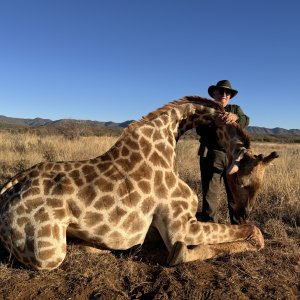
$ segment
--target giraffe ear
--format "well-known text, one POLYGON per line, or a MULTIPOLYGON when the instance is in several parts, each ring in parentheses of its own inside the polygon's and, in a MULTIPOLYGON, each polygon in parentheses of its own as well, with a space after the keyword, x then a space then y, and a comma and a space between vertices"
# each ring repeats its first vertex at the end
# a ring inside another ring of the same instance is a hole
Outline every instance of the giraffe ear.
POLYGON ((267 156, 262 159, 263 163, 267 165, 268 164, 276 158, 280 157, 279 156, 277 152, 273 152, 271 153, 267 156))
POLYGON ((226 172, 227 172, 227 175, 231 175, 237 172, 238 172, 239 168, 237 162, 233 162, 228 168, 226 172))

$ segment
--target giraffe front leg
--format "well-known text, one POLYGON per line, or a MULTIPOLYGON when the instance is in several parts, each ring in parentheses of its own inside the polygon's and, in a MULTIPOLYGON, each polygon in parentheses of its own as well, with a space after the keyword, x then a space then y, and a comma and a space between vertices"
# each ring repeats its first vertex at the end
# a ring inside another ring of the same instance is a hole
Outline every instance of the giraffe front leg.
POLYGON ((256 251, 262 249, 264 246, 264 239, 259 229, 252 225, 228 225, 196 222, 192 218, 189 223, 187 235, 185 241, 176 241, 169 253, 168 260, 168 265, 175 265, 180 263, 198 260, 204 260, 234 253, 249 251, 256 251))

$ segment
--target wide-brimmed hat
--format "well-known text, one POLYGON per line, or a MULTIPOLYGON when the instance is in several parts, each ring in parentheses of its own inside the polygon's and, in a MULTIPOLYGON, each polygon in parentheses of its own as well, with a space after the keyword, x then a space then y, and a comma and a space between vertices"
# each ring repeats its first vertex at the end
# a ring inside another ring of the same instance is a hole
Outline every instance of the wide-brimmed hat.
POLYGON ((211 85, 208 89, 208 94, 212 97, 213 97, 213 93, 216 89, 223 88, 229 90, 231 94, 231 98, 232 98, 237 95, 238 91, 232 88, 231 84, 229 80, 221 80, 215 85, 211 85))

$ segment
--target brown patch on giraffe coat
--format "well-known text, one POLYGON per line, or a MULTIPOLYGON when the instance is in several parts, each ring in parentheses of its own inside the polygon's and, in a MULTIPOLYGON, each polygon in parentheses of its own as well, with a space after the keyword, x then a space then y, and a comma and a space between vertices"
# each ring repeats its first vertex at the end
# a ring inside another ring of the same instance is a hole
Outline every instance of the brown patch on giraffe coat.
POLYGON ((95 166, 99 169, 100 173, 103 173, 109 169, 113 167, 112 166, 111 162, 109 162, 103 161, 105 162, 101 162, 95 166))
POLYGON ((85 175, 85 179, 87 183, 92 182, 96 177, 97 179, 98 175, 96 172, 95 172, 85 175))
POLYGON ((193 235, 193 236, 197 234, 201 231, 201 225, 197 222, 193 222, 195 223, 190 224, 189 231, 189 233, 193 235))
POLYGON ((182 224, 180 220, 176 220, 178 221, 173 221, 171 224, 170 228, 172 232, 175 232, 180 231, 182 224))
POLYGON ((40 189, 37 187, 32 187, 28 188, 25 192, 22 193, 22 197, 25 198, 30 196, 34 196, 40 194, 40 189))
POLYGON ((53 168, 54 171, 58 171, 58 172, 62 171, 62 165, 60 163, 56 163, 53 168))
POLYGON ((39 249, 53 246, 54 245, 50 242, 46 241, 38 241, 38 247, 39 249))
POLYGON ((111 230, 109 226, 105 224, 103 225, 101 225, 95 228, 93 231, 95 235, 102 236, 106 234, 111 230))
POLYGON ((39 198, 31 199, 26 201, 25 206, 26 213, 30 213, 34 210, 43 205, 44 205, 44 201, 40 196, 39 198))
POLYGON ((135 207, 138 203, 140 201, 141 197, 137 191, 132 191, 134 192, 130 192, 126 197, 121 200, 121 201, 125 206, 130 207, 135 207))
POLYGON ((133 137, 130 138, 126 140, 126 144, 129 148, 131 150, 139 150, 139 144, 135 141, 131 138, 133 137))
POLYGON ((94 167, 90 165, 84 165, 82 168, 82 173, 83 171, 84 175, 87 175, 91 173, 94 173, 95 171, 94 167))
POLYGON ((157 119, 152 123, 154 123, 156 127, 160 128, 164 125, 161 119, 157 119))
POLYGON ((155 172, 154 181, 154 190, 156 197, 160 198, 159 199, 163 198, 167 198, 168 193, 168 189, 166 187, 163 182, 163 172, 161 171, 157 171, 155 172))
POLYGON ((141 180, 143 181, 139 181, 138 184, 139 189, 143 192, 141 193, 148 194, 151 192, 151 187, 150 182, 149 182, 145 180, 141 180))
POLYGON ((188 209, 188 204, 184 201, 172 201, 171 205, 173 212, 173 218, 177 218, 183 211, 188 209))
POLYGON ((206 234, 211 232, 211 226, 209 225, 203 225, 202 229, 203 227, 203 232, 206 234))
POLYGON ((40 172, 36 170, 33 170, 29 172, 29 176, 33 178, 38 177, 40 174, 40 172))
POLYGON ((93 206, 98 210, 104 209, 108 209, 113 206, 114 202, 114 198, 111 196, 107 195, 102 197, 98 200, 97 200, 93 206))
POLYGON ((38 256, 39 259, 43 260, 47 260, 53 256, 55 255, 55 249, 51 248, 53 249, 48 249, 43 251, 39 251, 38 256))
POLYGON ((151 143, 144 138, 145 137, 142 137, 139 142, 140 142, 141 151, 144 155, 144 156, 146 159, 149 155, 151 151, 152 147, 151 143))
MULTIPOLYGON (((64 194, 66 190, 68 190, 66 186, 65 187, 62 183, 58 183, 56 184, 55 184, 52 190, 51 195, 62 195, 64 194)), ((71 186, 71 188, 69 190, 68 194, 71 194, 74 190, 71 186)))
POLYGON ((42 207, 34 214, 34 218, 36 222, 42 223, 48 221, 50 219, 49 216, 44 207, 42 207))
POLYGON ((137 244, 141 243, 142 234, 138 234, 128 240, 128 242, 129 246, 133 245, 137 245, 137 244))
POLYGON ((95 179, 94 185, 98 187, 100 191, 104 192, 108 192, 112 191, 114 186, 113 186, 112 182, 110 182, 102 177, 100 178, 96 180, 95 179))
POLYGON ((189 187, 181 182, 179 182, 178 186, 173 192, 171 196, 173 197, 171 198, 181 198, 188 199, 191 195, 191 191, 189 187))
POLYGON ((155 141, 163 139, 163 136, 159 130, 155 130, 155 131, 152 138, 153 138, 154 142, 155 141))
POLYGON ((143 127, 141 130, 142 135, 146 136, 147 137, 151 138, 152 135, 154 131, 154 129, 150 127, 143 127))
POLYGON ((77 192, 77 197, 83 202, 87 205, 90 205, 95 198, 97 194, 92 186, 89 185, 79 190, 78 194, 77 192))
POLYGON ((52 235, 54 239, 58 240, 60 237, 60 229, 58 225, 57 224, 53 224, 55 225, 52 227, 52 235))
MULTIPOLYGON (((45 171, 49 171, 53 169, 52 168, 54 164, 55 163, 48 162, 50 163, 46 163, 45 166, 45 171)), ((44 168, 39 168, 41 170, 44 168)))
POLYGON ((118 224, 120 220, 126 213, 126 211, 121 208, 117 206, 118 207, 116 207, 110 212, 109 217, 109 221, 114 225, 118 224))
POLYGON ((29 221, 28 217, 19 217, 17 220, 17 225, 21 228, 29 221))
POLYGON ((138 164, 142 159, 143 161, 143 158, 140 153, 133 152, 130 156, 129 158, 130 160, 130 164, 132 165, 128 166, 128 169, 127 170, 129 171, 137 165, 135 164, 138 164))
POLYGON ((69 175, 73 180, 78 187, 79 185, 79 187, 83 185, 84 183, 83 178, 82 180, 81 175, 79 171, 80 170, 73 170, 73 171, 69 173, 69 175))
POLYGON ((33 181, 32 179, 31 185, 32 187, 37 186, 39 186, 39 181, 40 183, 39 179, 34 179, 33 181))
POLYGON ((138 181, 144 179, 150 180, 152 176, 153 172, 153 171, 150 166, 143 162, 138 169, 130 174, 130 177, 133 178, 134 181, 138 181))
POLYGON ((161 155, 159 155, 157 151, 154 151, 149 158, 149 161, 155 166, 160 166, 167 169, 168 165, 165 160, 161 155))
POLYGON ((64 166, 64 171, 67 172, 71 171, 73 168, 72 164, 70 163, 65 163, 64 166))
POLYGON ((78 161, 74 163, 74 167, 78 169, 81 168, 81 167, 83 163, 84 162, 78 161))
POLYGON ((111 168, 101 174, 105 175, 104 176, 109 178, 111 182, 112 181, 116 181, 119 180, 123 178, 123 176, 117 168, 111 168))
POLYGON ((19 215, 23 215, 25 212, 26 211, 24 205, 19 205, 16 209, 16 214, 19 215))
POLYGON ((103 220, 103 215, 99 213, 91 212, 87 212, 84 217, 84 221, 86 226, 91 227, 95 226, 97 224, 103 220))
POLYGON ((127 193, 128 195, 129 189, 125 181, 120 184, 119 185, 116 192, 117 192, 117 196, 122 197, 126 195, 127 193))
POLYGON ((121 150, 121 155, 124 157, 128 156, 129 154, 130 153, 128 148, 124 145, 121 150))
POLYGON ((80 208, 77 204, 75 200, 70 199, 66 201, 68 202, 67 203, 70 211, 74 217, 79 218, 82 212, 80 208))
POLYGON ((140 231, 144 228, 145 224, 144 220, 141 218, 137 212, 131 212, 124 221, 122 225, 122 226, 125 230, 130 232, 133 231, 140 231))
POLYGON ((50 193, 50 191, 53 187, 55 183, 50 179, 44 179, 43 181, 43 185, 44 193, 45 195, 49 195, 50 193))
POLYGON ((57 219, 61 220, 65 218, 66 216, 66 212, 64 208, 60 209, 54 209, 53 211, 53 215, 55 219, 57 219))
POLYGON ((51 235, 51 225, 49 224, 46 225, 41 227, 42 228, 38 230, 38 238, 41 237, 50 237, 51 235))
POLYGON ((155 148, 159 151, 167 162, 171 161, 172 155, 174 151, 173 148, 172 148, 164 142, 161 143, 157 144, 156 144, 155 148))
POLYGON ((119 249, 121 242, 122 244, 123 238, 123 237, 119 232, 115 231, 113 232, 109 235, 110 245, 112 249, 119 249))
POLYGON ((123 158, 119 158, 121 159, 118 159, 115 161, 118 166, 121 170, 127 170, 127 171, 132 169, 132 166, 130 166, 130 162, 129 158, 127 159, 123 158))
POLYGON ((181 190, 183 198, 186 199, 187 199, 191 196, 192 192, 191 194, 191 189, 185 184, 187 183, 179 182, 179 186, 181 190))
POLYGON ((49 207, 54 208, 58 208, 63 207, 63 201, 61 199, 53 198, 47 198, 46 201, 46 203, 49 207))
POLYGON ((170 188, 174 187, 177 181, 177 178, 173 172, 170 172, 166 171, 165 174, 165 181, 168 188, 170 188))
POLYGON ((152 211, 153 207, 154 207, 155 203, 152 197, 147 197, 149 198, 146 198, 143 202, 141 206, 141 211, 142 209, 143 214, 147 214, 152 211))

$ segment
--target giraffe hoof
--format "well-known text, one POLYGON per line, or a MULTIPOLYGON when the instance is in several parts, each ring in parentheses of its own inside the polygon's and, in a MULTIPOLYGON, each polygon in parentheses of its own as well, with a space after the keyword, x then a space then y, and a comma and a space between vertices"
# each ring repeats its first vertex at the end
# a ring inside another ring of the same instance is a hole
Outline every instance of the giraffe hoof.
POLYGON ((181 263, 185 261, 186 252, 187 248, 185 244, 183 242, 179 241, 177 241, 173 246, 168 256, 167 260, 167 264, 170 266, 174 266, 181 263))

